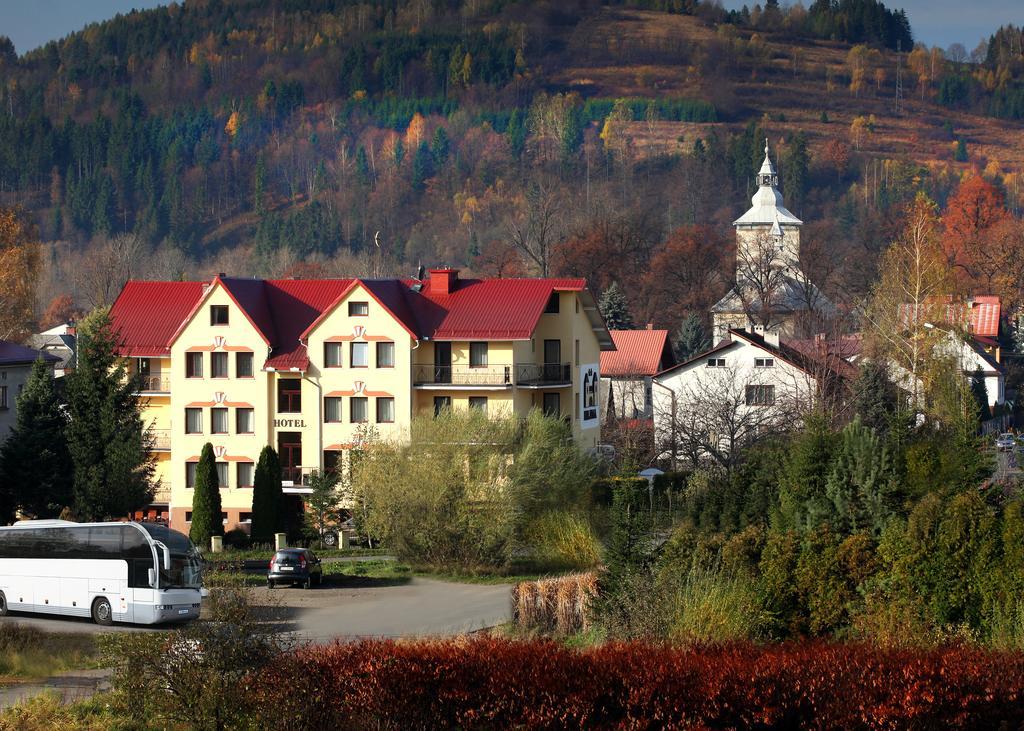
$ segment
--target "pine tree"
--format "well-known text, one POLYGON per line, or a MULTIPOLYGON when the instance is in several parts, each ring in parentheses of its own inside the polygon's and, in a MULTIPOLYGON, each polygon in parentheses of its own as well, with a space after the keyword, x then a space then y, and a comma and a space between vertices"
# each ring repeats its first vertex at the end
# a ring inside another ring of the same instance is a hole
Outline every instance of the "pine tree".
POLYGON ((149 503, 152 499, 154 467, 149 452, 151 438, 143 422, 135 393, 142 389, 139 376, 129 377, 124 361, 115 356, 116 338, 108 312, 101 308, 85 318, 79 328, 77 368, 67 377, 68 416, 67 441, 73 467, 73 512, 79 520, 101 520, 123 517, 149 503))
POLYGON ((989 399, 984 375, 979 366, 972 374, 971 379, 971 390, 977 406, 977 418, 979 423, 987 420, 991 418, 991 412, 989 406, 989 399))
POLYGON ((826 493, 832 508, 831 521, 833 530, 846 534, 867 530, 879 536, 893 512, 891 504, 894 484, 892 478, 892 462, 889 451, 878 435, 855 418, 843 431, 831 474, 826 484, 826 493))
POLYGON ((15 426, 0 450, 0 524, 8 522, 17 508, 27 515, 37 518, 57 517, 71 501, 71 481, 72 467, 65 431, 67 421, 61 409, 61 403, 55 391, 52 368, 40 358, 34 364, 28 380, 17 401, 17 418, 15 426))
POLYGON ((607 326, 611 330, 619 330, 632 329, 634 325, 626 300, 617 283, 613 281, 601 296, 598 306, 607 326))
POLYGON ((641 485, 641 480, 628 478, 615 481, 612 493, 612 503, 609 515, 610 533, 605 558, 609 576, 609 583, 613 585, 623 577, 642 567, 647 556, 645 546, 649 529, 648 512, 645 508, 647 492, 641 485))
POLYGON ((809 163, 809 158, 806 139, 802 132, 797 132, 788 146, 783 160, 782 175, 783 188, 788 203, 798 211, 807 188, 809 163))
POLYGON ((705 352, 711 347, 711 342, 705 330, 700 317, 692 313, 684 318, 677 331, 673 342, 673 346, 676 358, 680 361, 684 361, 695 355, 705 352))
POLYGON ((277 453, 271 446, 265 446, 262 451, 256 466, 254 480, 251 537, 254 543, 266 543, 272 541, 275 533, 282 527, 283 494, 281 484, 281 467, 277 453))
POLYGON ((426 186, 426 180, 433 175, 433 160, 430 149, 427 143, 424 141, 419 144, 413 159, 412 180, 412 187, 417 192, 422 192, 426 186))
POLYGON ((874 360, 869 360, 861 364, 858 376, 853 385, 853 410, 865 427, 872 429, 880 435, 887 435, 899 408, 899 395, 898 390, 891 380, 884 364, 874 360))
POLYGON ((438 127, 435 132, 431 143, 430 150, 433 160, 434 166, 436 170, 441 170, 447 161, 450 148, 450 141, 446 130, 442 127, 438 127))
POLYGON ((196 471, 192 505, 192 517, 190 537, 195 544, 204 550, 209 546, 211 536, 223 536, 224 530, 219 481, 212 444, 208 442, 204 445, 196 471))

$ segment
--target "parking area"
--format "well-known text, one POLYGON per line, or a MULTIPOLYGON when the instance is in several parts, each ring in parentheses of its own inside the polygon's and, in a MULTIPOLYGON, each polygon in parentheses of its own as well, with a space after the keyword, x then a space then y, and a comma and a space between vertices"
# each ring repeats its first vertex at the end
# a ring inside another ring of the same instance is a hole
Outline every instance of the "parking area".
MULTIPOLYGON (((296 588, 254 589, 254 598, 261 612, 277 631, 303 641, 324 641, 370 637, 442 636, 475 631, 507 622, 511 616, 511 584, 488 585, 465 584, 415 577, 403 582, 345 581, 326 581, 323 586, 307 590, 296 588)), ((144 627, 131 625, 98 626, 86 620, 13 613, 0 619, 0 623, 17 622, 56 632, 136 632, 157 631, 175 626, 144 627)))

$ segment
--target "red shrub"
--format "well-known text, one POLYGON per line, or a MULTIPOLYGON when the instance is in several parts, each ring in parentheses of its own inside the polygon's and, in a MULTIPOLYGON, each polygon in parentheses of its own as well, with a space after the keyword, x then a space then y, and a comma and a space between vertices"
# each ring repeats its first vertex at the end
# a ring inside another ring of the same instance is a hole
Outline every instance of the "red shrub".
POLYGON ((976 727, 1017 726, 1024 722, 1024 657, 957 647, 929 651, 885 650, 859 645, 813 643, 760 646, 745 644, 685 649, 637 644, 614 644, 579 652, 548 641, 522 642, 492 639, 403 642, 375 641, 307 647, 287 657, 283 663, 250 679, 249 690, 275 728, 593 727, 640 728, 680 727, 835 728, 976 727))

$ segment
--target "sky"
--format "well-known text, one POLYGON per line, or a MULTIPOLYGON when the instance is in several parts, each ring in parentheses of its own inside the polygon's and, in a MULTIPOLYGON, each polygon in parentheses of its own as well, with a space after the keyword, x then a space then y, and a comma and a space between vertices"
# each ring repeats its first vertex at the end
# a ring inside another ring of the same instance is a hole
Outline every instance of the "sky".
MULTIPOLYGON (((969 51, 1003 24, 1024 25, 1024 0, 902 0, 883 0, 888 7, 906 9, 916 41, 945 48, 955 42, 961 42, 969 51)), ((149 8, 166 3, 159 0, 0 0, 0 34, 9 36, 20 54, 80 29, 90 22, 106 19, 135 8, 149 8)), ((758 0, 722 0, 726 8, 737 9, 746 4, 751 7, 758 0)), ((812 0, 804 0, 806 6, 812 0)))

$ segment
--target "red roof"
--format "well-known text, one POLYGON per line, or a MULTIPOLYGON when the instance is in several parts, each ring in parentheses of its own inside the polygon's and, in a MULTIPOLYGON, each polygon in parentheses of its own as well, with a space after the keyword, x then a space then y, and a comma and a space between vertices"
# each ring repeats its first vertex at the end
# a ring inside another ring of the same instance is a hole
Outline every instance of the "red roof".
POLYGON ((60 358, 48 353, 41 353, 40 351, 30 348, 8 341, 0 340, 0 365, 11 365, 30 364, 42 357, 44 361, 50 364, 59 362, 60 358))
POLYGON ((447 293, 434 289, 429 279, 416 299, 414 310, 422 332, 435 340, 499 339, 525 340, 530 338, 554 291, 581 291, 587 286, 584 279, 456 279, 454 291, 447 293))
POLYGON ((971 331, 975 336, 992 337, 998 337, 1001 305, 999 296, 976 296, 969 302, 971 331))
POLYGON ((600 372, 602 376, 620 377, 637 376, 652 376, 671 365, 672 358, 666 363, 663 358, 668 340, 668 330, 644 330, 611 330, 610 334, 616 347, 616 351, 603 351, 600 355, 600 372))
POLYGON ((931 318, 941 319, 947 324, 967 328, 972 335, 984 337, 998 337, 1001 312, 1000 297, 978 295, 970 298, 965 302, 954 302, 952 296, 939 297, 921 306, 921 310, 915 314, 915 307, 910 304, 900 305, 900 316, 904 323, 931 318), (943 305, 945 310, 942 314, 943 305))
POLYGON ((184 282, 138 281, 128 281, 110 310, 114 329, 121 341, 120 355, 130 357, 156 357, 168 355, 171 341, 176 332, 201 298, 206 282, 184 282))
MULTIPOLYGON (((216 278, 265 340, 272 351, 264 367, 282 370, 294 368, 305 370, 309 363, 304 342, 310 331, 342 300, 356 283, 362 284, 376 301, 386 308, 414 338, 444 340, 529 340, 553 291, 585 291, 584 279, 459 279, 455 276, 451 293, 433 290, 428 279, 417 292, 415 281, 338 279, 270 280, 216 278)), ((122 356, 165 356, 175 338, 202 302, 205 282, 150 282, 132 281, 127 284, 112 309, 112 316, 123 340, 122 356)))

